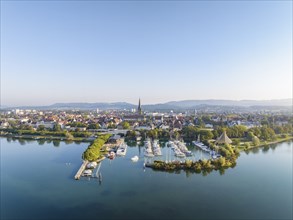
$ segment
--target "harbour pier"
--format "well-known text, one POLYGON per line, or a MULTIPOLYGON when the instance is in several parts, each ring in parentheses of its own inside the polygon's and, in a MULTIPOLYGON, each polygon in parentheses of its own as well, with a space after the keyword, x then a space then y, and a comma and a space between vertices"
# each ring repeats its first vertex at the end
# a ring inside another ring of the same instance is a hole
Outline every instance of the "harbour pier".
MULTIPOLYGON (((83 171, 87 168, 87 164, 90 162, 86 160, 84 160, 80 167, 75 176, 74 175, 75 180, 79 180, 82 175, 83 175, 83 171)), ((105 159, 106 158, 104 155, 103 157, 97 160, 96 162, 99 163, 98 171, 100 169, 101 161, 105 159)))
POLYGON ((81 166, 77 172, 75 176, 75 179, 78 180, 80 179, 80 177, 85 169, 88 163, 88 161, 86 160, 84 160, 81 166))

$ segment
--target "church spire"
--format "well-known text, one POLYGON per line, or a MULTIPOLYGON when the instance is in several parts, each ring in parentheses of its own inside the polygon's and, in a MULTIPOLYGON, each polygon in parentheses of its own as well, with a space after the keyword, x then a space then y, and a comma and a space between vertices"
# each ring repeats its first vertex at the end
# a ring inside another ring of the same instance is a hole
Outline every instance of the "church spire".
POLYGON ((142 112, 141 105, 141 101, 139 97, 138 109, 138 113, 141 114, 142 112))

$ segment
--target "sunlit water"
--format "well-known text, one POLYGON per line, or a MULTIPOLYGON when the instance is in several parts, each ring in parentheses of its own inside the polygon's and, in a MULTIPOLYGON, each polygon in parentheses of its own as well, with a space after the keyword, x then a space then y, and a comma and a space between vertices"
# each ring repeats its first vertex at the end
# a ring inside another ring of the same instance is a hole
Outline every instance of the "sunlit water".
MULTIPOLYGON (((74 180, 74 176, 82 161, 81 154, 87 147, 88 143, 59 143, 41 143, 34 141, 9 141, 1 137, 1 219, 292 219, 292 142, 280 144, 255 150, 247 154, 242 152, 235 168, 229 169, 222 175, 215 171, 205 176, 201 174, 189 173, 182 171, 178 173, 169 173, 148 169, 143 170, 143 147, 128 147, 126 156, 112 160, 105 159, 101 165, 102 183, 95 178, 83 178, 78 181, 74 180), (135 155, 141 156, 136 164, 129 159, 135 155)), ((163 148, 162 160, 173 159, 172 154, 167 148, 163 148)), ((195 154, 194 159, 207 156, 194 149, 195 154)))

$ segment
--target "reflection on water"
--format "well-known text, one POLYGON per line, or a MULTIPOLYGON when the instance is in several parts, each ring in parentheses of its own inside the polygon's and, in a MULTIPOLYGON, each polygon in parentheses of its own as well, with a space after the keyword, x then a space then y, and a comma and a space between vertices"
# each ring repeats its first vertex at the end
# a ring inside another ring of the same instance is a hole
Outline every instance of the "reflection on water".
POLYGON ((60 145, 60 141, 56 140, 53 140, 53 146, 55 147, 59 147, 60 145))
POLYGON ((267 153, 269 151, 270 147, 268 146, 264 146, 262 149, 263 154, 264 153, 267 153))
POLYGON ((44 145, 46 141, 47 140, 42 139, 40 139, 38 140, 37 141, 39 145, 44 145))
POLYGON ((262 153, 266 153, 270 150, 274 151, 277 147, 281 147, 282 145, 282 147, 287 144, 287 145, 291 147, 292 143, 292 142, 288 141, 290 142, 284 142, 277 144, 264 145, 264 146, 253 148, 246 151, 244 152, 247 154, 251 153, 256 154, 257 154, 261 151, 262 153))

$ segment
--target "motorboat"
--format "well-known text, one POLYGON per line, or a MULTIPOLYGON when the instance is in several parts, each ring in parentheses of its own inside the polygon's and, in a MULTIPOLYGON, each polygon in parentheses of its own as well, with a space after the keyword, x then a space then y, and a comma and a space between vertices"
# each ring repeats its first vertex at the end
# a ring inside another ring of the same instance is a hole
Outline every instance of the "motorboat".
POLYGON ((87 168, 89 169, 93 169, 96 168, 97 164, 97 162, 91 162, 87 164, 87 168))
POLYGON ((215 151, 211 151, 210 154, 212 158, 212 159, 216 159, 221 157, 221 155, 215 151))
POLYGON ((134 162, 137 162, 139 159, 139 157, 137 156, 135 156, 130 159, 134 162))
POLYGON ((185 154, 180 151, 180 149, 176 148, 178 149, 174 149, 174 153, 176 157, 185 157, 185 154))
POLYGON ((83 171, 83 176, 91 176, 92 174, 92 170, 91 169, 87 169, 83 171))
POLYGON ((193 156, 193 153, 190 151, 186 151, 183 153, 187 156, 193 156))
POLYGON ((185 157, 185 154, 179 151, 177 152, 175 152, 175 156, 178 157, 185 157))
POLYGON ((147 148, 144 153, 144 156, 147 157, 154 157, 154 155, 151 151, 150 152, 147 148))
POLYGON ((208 146, 204 145, 202 142, 194 141, 192 143, 199 148, 204 151, 210 153, 211 151, 208 146))
POLYGON ((127 145, 124 143, 122 143, 117 150, 116 155, 119 156, 125 156, 126 154, 127 149, 127 145))

